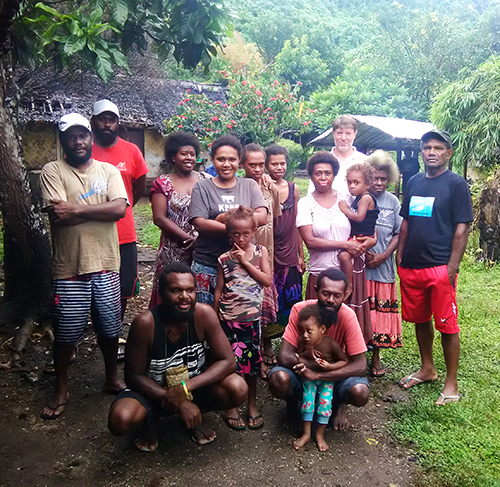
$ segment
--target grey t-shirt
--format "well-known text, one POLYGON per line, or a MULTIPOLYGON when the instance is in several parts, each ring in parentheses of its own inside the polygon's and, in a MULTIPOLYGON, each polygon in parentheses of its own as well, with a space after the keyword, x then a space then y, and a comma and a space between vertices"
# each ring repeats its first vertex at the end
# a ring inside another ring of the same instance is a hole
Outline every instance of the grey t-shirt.
MULTIPOLYGON (((261 207, 267 207, 262 194, 255 180, 244 178, 236 178, 236 185, 231 188, 220 188, 214 184, 212 179, 198 181, 193 188, 189 211, 189 222, 198 217, 213 220, 220 214, 240 205, 254 209, 261 207)), ((229 237, 224 236, 220 238, 212 235, 204 235, 200 233, 197 239, 193 256, 194 261, 206 266, 217 267, 218 257, 230 249, 229 237)))
MULTIPOLYGON (((402 221, 402 217, 399 215, 400 209, 400 203, 396 196, 386 191, 379 196, 374 196, 377 202, 379 213, 376 224, 376 229, 378 233, 378 239, 377 244, 370 250, 375 253, 381 253, 385 251, 394 235, 399 234, 402 221)), ((393 283, 396 279, 395 273, 394 252, 387 260, 378 267, 374 269, 366 268, 366 279, 386 283, 393 283)))

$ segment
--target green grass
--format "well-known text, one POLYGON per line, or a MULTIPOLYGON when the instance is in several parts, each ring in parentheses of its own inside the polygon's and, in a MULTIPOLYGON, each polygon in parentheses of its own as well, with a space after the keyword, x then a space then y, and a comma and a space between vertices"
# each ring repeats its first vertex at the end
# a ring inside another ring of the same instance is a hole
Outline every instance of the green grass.
POLYGON ((309 184, 309 179, 307 178, 294 178, 293 182, 299 187, 301 197, 306 196, 309 184))
MULTIPOLYGON (((459 322, 461 327, 461 357, 459 371, 459 390, 464 396, 460 403, 439 408, 433 404, 441 391, 446 371, 438 332, 434 344, 434 356, 439 376, 439 381, 411 388, 411 402, 396 405, 391 411, 394 418, 391 428, 396 437, 404 443, 412 444, 417 452, 420 467, 425 479, 422 485, 451 486, 500 486, 500 385, 499 381, 500 359, 500 293, 500 266, 489 267, 483 264, 473 264, 472 257, 466 256, 460 270, 458 289, 459 322)), ((396 380, 418 369, 420 362, 413 324, 403 323, 403 349, 382 352, 384 363, 397 372, 385 380, 396 380)))
POLYGON ((160 240, 161 232, 159 228, 152 222, 152 211, 149 202, 144 204, 140 203, 134 207, 134 216, 136 227, 138 242, 141 245, 146 245, 158 249, 160 240))

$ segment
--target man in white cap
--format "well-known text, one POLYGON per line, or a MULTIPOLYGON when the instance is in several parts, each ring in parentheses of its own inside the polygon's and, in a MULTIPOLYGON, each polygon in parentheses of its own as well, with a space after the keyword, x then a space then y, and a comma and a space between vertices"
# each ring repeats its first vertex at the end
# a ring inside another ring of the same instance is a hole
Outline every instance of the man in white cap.
POLYGON ((88 120, 79 114, 71 113, 62 117, 59 123, 59 137, 66 158, 46 164, 43 168, 40 179, 44 209, 48 212, 52 236, 53 309, 54 343, 53 349, 56 384, 54 397, 42 411, 41 417, 45 419, 57 419, 64 411, 69 395, 67 384, 67 372, 73 350, 82 335, 90 312, 105 363, 105 391, 116 394, 126 386, 117 377, 117 362, 118 338, 121 333, 119 268, 120 260, 116 222, 124 216, 128 202, 125 188, 119 171, 111 165, 92 159, 92 133, 88 120))
POLYGON ((137 272, 137 257, 136 234, 132 207, 136 204, 143 195, 146 188, 146 176, 149 170, 142 154, 138 147, 134 144, 124 140, 118 136, 119 120, 119 111, 117 106, 111 101, 104 99, 94 103, 91 122, 94 139, 92 154, 94 159, 112 164, 120 171, 124 182, 130 204, 123 219, 119 220, 117 224, 120 248, 121 264, 120 268, 122 319, 124 315, 128 299, 136 295, 139 290, 139 282, 137 272))

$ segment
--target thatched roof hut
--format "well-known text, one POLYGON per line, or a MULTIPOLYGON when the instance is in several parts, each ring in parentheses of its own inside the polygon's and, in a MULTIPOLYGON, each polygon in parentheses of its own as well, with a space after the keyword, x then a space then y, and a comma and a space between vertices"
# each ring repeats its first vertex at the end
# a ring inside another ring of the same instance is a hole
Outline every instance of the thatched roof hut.
POLYGON ((121 135, 137 144, 143 152, 150 169, 150 175, 155 176, 163 156, 163 136, 165 132, 165 121, 175 114, 179 102, 183 100, 189 89, 191 93, 202 93, 212 100, 226 101, 226 90, 220 85, 171 80, 137 75, 131 76, 118 74, 107 84, 91 73, 65 73, 56 75, 50 70, 41 70, 24 78, 22 72, 17 75, 23 93, 18 106, 18 119, 22 128, 24 155, 28 168, 37 169, 47 162, 60 156, 60 149, 57 137, 57 122, 64 113, 77 112, 90 118, 93 103, 100 99, 107 98, 116 103, 120 111, 120 123, 124 130, 121 135))

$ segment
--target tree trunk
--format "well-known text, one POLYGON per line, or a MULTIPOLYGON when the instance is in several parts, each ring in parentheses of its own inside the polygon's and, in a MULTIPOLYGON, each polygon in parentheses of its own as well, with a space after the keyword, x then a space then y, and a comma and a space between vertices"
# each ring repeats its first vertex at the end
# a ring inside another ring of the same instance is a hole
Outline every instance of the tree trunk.
POLYGON ((480 245, 483 250, 485 257, 491 260, 496 261, 500 260, 500 210, 499 205, 500 199, 499 195, 500 187, 500 169, 493 179, 488 183, 486 188, 482 190, 480 200, 480 212, 479 225, 480 233, 480 245))
POLYGON ((39 206, 32 193, 26 170, 22 162, 20 145, 9 103, 16 91, 11 74, 11 54, 4 51, 0 55, 0 201, 3 218, 5 277, 5 289, 0 311, 0 323, 16 322, 21 323, 30 318, 36 320, 46 317, 50 311, 51 286, 50 263, 50 246, 48 234, 39 211, 39 206))

